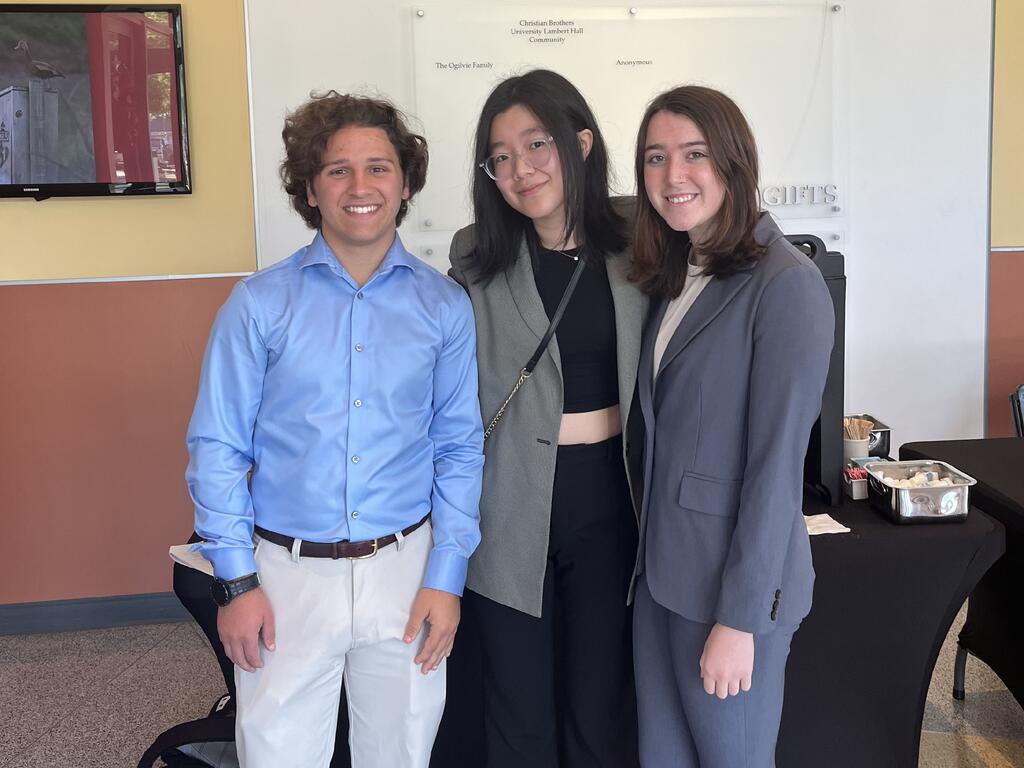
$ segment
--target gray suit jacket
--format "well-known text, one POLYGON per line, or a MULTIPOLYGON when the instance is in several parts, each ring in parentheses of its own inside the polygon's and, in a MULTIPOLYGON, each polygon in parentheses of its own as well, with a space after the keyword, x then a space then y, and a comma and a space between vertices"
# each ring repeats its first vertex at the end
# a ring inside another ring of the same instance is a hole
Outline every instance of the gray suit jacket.
POLYGON ((802 510, 803 463, 811 427, 819 414, 833 338, 834 316, 831 300, 819 269, 785 239, 771 217, 763 213, 754 235, 768 250, 755 264, 729 277, 712 279, 689 310, 667 346, 656 379, 653 374, 653 344, 668 302, 653 306, 643 341, 638 386, 646 433, 644 445, 644 492, 637 576, 643 571, 656 602, 688 619, 705 623, 719 623, 748 632, 765 633, 779 626, 794 629, 810 610, 814 574, 802 510))
MULTIPOLYGON (((481 542, 470 561, 467 585, 472 590, 502 604, 534 616, 541 616, 543 584, 547 559, 554 472, 563 400, 563 388, 556 332, 530 379, 526 382, 485 444, 485 460, 481 505, 481 542)), ((525 242, 512 269, 487 283, 475 282, 470 253, 475 244, 472 225, 457 232, 450 247, 451 276, 465 287, 472 301, 476 322, 481 413, 485 425, 492 419, 550 324, 536 285, 525 242)), ((635 387, 642 326, 648 299, 626 277, 630 258, 626 252, 608 259, 607 269, 616 315, 618 378, 621 416, 624 426, 635 387)))

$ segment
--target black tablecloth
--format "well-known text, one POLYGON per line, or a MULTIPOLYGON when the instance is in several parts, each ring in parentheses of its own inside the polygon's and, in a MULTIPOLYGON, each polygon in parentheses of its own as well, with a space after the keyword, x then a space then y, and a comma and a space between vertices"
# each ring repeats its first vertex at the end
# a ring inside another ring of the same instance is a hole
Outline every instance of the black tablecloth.
POLYGON ((784 710, 777 755, 778 768, 917 768, 920 732, 928 686, 940 646, 967 594, 1003 551, 1003 526, 973 508, 965 522, 898 526, 889 522, 863 501, 832 508, 808 497, 805 501, 805 514, 827 513, 853 530, 850 534, 813 536, 812 547, 816 577, 813 608, 794 638, 788 665, 784 710))
POLYGON ((970 596, 967 619, 959 637, 959 644, 989 665, 999 676, 1020 704, 1024 707, 1024 659, 1021 654, 1024 643, 1024 603, 1020 597, 1024 579, 1024 438, 999 438, 994 439, 924 442, 903 445, 900 452, 901 459, 933 459, 947 462, 976 479, 979 483, 970 490, 971 503, 1002 523, 1006 529, 1006 552, 978 584, 970 596))
POLYGON ((1008 530, 1024 533, 1024 438, 1013 437, 969 440, 921 442, 904 444, 900 450, 900 459, 932 459, 947 462, 979 481, 970 491, 971 503, 1004 524, 1008 530))
MULTIPOLYGON (((917 768, 921 725, 927 690, 941 643, 967 594, 1003 551, 1003 527, 975 509, 963 523, 895 526, 863 502, 847 501, 842 507, 829 507, 809 495, 804 504, 807 515, 825 512, 852 529, 850 534, 813 536, 811 541, 816 577, 813 610, 795 635, 787 668, 786 694, 777 757, 778 768, 917 768)), ((473 670, 478 663, 470 637, 462 637, 449 676, 449 707, 435 746, 432 768, 480 768, 480 740, 481 695, 473 670)))

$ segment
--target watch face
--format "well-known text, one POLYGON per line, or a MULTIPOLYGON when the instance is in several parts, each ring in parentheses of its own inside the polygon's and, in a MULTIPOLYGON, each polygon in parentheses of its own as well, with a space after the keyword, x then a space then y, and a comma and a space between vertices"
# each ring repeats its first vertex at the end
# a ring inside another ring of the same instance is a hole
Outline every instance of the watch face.
POLYGON ((219 579, 213 579, 211 586, 211 591, 213 599, 219 606, 225 606, 230 602, 231 598, 230 591, 227 583, 219 579))

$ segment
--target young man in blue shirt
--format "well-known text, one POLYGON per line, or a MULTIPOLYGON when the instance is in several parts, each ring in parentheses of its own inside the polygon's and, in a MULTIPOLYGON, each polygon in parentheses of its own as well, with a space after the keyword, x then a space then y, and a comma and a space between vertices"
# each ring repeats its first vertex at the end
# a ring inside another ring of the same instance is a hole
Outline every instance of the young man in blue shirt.
POLYGON ((330 764, 343 676, 350 705, 352 768, 426 768, 445 699, 444 661, 452 648, 469 557, 479 541, 479 498, 483 456, 472 309, 463 289, 407 252, 395 232, 425 180, 427 152, 424 140, 410 132, 393 106, 383 101, 331 93, 313 98, 289 116, 283 132, 286 154, 281 173, 294 207, 318 235, 291 257, 238 282, 212 328, 187 441, 190 457, 187 479, 203 554, 214 564, 219 636, 236 667, 238 702, 236 738, 242 768, 311 768, 330 764))

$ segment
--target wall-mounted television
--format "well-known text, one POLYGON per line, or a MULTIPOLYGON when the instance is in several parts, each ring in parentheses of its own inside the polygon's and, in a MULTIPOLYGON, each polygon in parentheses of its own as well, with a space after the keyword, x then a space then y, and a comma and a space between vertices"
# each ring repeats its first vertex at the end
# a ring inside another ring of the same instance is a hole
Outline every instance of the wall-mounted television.
POLYGON ((36 5, 0 3, 0 197, 33 197, 40 200, 56 196, 165 194, 189 194, 191 189, 181 12, 180 5, 88 5, 54 4, 36 5))

